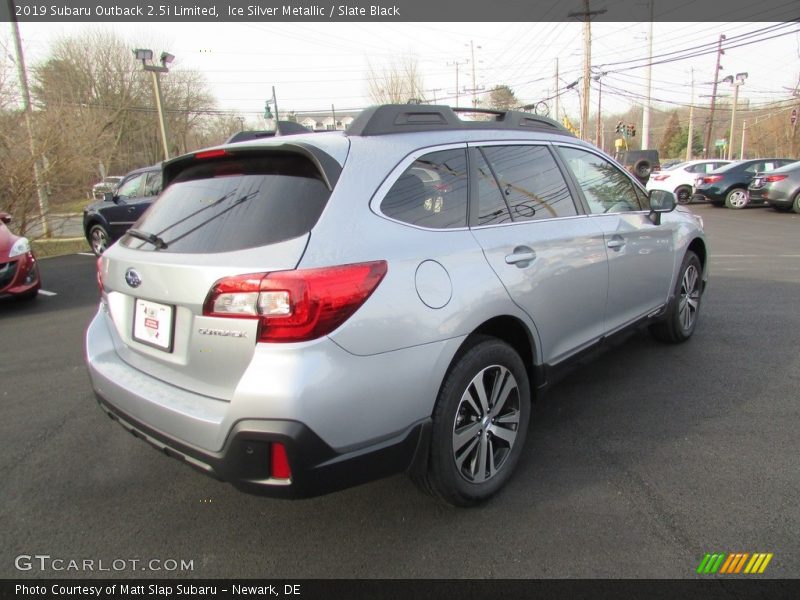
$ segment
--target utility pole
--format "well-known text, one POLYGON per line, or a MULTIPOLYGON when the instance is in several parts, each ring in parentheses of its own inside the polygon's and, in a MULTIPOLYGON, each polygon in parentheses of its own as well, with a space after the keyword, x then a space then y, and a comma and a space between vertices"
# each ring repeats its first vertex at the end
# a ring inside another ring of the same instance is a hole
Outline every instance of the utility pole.
POLYGON ((556 57, 555 62, 555 76, 554 83, 555 105, 555 120, 558 121, 559 119, 559 97, 560 95, 558 91, 559 87, 559 66, 558 57, 556 57))
POLYGON ((605 13, 606 9, 590 11, 590 0, 583 0, 584 8, 583 12, 574 12, 568 13, 568 17, 581 17, 584 23, 583 31, 584 41, 584 56, 583 95, 581 99, 581 109, 580 138, 585 140, 588 133, 586 130, 589 118, 590 88, 591 39, 591 17, 605 13))
POLYGON ((455 92, 455 106, 458 107, 459 101, 459 72, 460 66, 468 63, 469 61, 457 61, 448 62, 446 66, 454 66, 455 68, 456 76, 455 81, 456 85, 455 92))
MULTIPOLYGON (((472 87, 473 101, 472 99, 473 108, 477 108, 477 93, 478 89, 476 85, 476 73, 475 48, 474 43, 471 39, 470 44, 471 53, 472 69, 472 87)), ((482 46, 478 46, 479 50, 482 46)))
POLYGON ((11 20, 15 43, 17 69, 23 97, 23 104, 30 151, 33 163, 34 179, 37 191, 39 212, 40 216, 42 231, 46 238, 50 238, 51 234, 47 217, 48 209, 48 200, 40 168, 40 163, 37 156, 32 123, 33 118, 31 100, 23 51, 15 7, 13 0, 8 0, 9 16, 11 20))
POLYGON ((692 67, 691 72, 691 99, 689 115, 688 133, 687 142, 686 159, 687 161, 692 160, 693 142, 694 112, 694 104, 695 100, 694 89, 694 70, 692 67))
POLYGON ((596 127, 596 136, 595 145, 599 148, 603 149, 602 128, 601 110, 602 88, 602 77, 608 73, 603 72, 594 76, 594 80, 598 82, 599 86, 596 127))
POLYGON ((725 34, 721 34, 719 39, 715 72, 713 86, 709 120, 708 123, 708 127, 705 138, 704 158, 710 158, 711 140, 713 128, 713 122, 715 110, 717 87, 719 76, 719 72, 722 67, 720 63, 721 55, 725 53, 722 47, 722 43, 726 38, 725 34))
POLYGON ((643 112, 642 129, 642 136, 641 149, 649 148, 650 143, 649 139, 650 125, 651 93, 652 88, 651 84, 653 37, 654 0, 650 0, 650 21, 648 39, 648 62, 646 74, 646 99, 643 112))

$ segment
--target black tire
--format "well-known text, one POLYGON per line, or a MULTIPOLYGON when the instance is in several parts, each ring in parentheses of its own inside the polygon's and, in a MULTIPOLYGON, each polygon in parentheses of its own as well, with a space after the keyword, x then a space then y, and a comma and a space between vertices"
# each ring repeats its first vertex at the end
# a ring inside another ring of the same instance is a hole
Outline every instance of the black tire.
POLYGON ((652 171, 652 164, 646 159, 639 159, 634 165, 633 170, 635 175, 640 178, 644 179, 649 178, 652 171))
POLYGON ((796 213, 800 214, 800 191, 798 191, 795 195, 792 204, 792 210, 796 213))
POLYGON ((93 252, 96 256, 100 256, 108 247, 110 239, 107 231, 101 224, 93 224, 89 229, 87 236, 87 239, 93 252))
POLYGON ((725 203, 725 207, 732 209, 742 209, 748 206, 749 202, 749 194, 745 188, 733 188, 726 194, 725 203))
POLYGON ((692 191, 691 187, 685 186, 679 186, 674 192, 676 197, 677 203, 682 205, 686 205, 691 203, 692 191))
POLYGON ((455 506, 470 506, 487 499, 501 489, 512 475, 524 445, 530 414, 530 386, 526 370, 521 358, 513 348, 501 340, 486 336, 475 337, 472 345, 455 359, 446 376, 440 391, 433 414, 430 453, 426 472, 414 476, 416 483, 424 490, 455 506), (478 386, 484 391, 482 401, 478 386), (491 403, 502 396, 502 402, 491 403))
POLYGON ((675 289, 674 296, 667 309, 664 319, 651 325, 649 329, 654 338, 664 343, 681 343, 686 341, 692 336, 698 320, 702 294, 702 266, 698 257, 694 252, 688 251, 682 263, 675 289))

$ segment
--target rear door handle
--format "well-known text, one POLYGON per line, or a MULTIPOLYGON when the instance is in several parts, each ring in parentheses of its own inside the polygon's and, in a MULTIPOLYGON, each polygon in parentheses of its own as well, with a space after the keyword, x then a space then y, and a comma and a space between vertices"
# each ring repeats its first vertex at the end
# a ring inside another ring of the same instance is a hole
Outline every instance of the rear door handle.
POLYGON ((505 262, 508 264, 514 264, 521 268, 527 267, 532 261, 536 259, 536 254, 534 250, 526 246, 521 246, 514 248, 513 252, 505 257, 505 262))
POLYGON ((625 242, 623 238, 618 235, 614 235, 607 243, 607 247, 616 251, 618 251, 625 246, 625 242))

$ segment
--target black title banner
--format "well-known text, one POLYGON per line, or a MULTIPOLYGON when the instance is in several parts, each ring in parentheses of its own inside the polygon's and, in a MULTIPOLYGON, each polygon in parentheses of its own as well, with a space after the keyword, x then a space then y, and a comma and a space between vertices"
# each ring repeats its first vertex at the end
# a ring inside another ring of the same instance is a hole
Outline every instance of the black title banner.
MULTIPOLYGON (((593 21, 626 22, 650 21, 650 3, 637 0, 591 0, 588 13, 583 0, 493 0, 489 3, 482 0, 441 1, 419 0, 351 0, 347 2, 302 0, 1 0, 0 5, 0 21, 17 20, 27 22, 181 22, 291 22, 337 22, 375 21, 380 22, 500 22, 507 21, 554 22, 589 19, 593 21)), ((658 2, 653 5, 652 20, 667 22, 680 21, 759 21, 759 22, 800 20, 800 8, 795 0, 765 0, 755 3, 750 0, 693 0, 689 2, 658 2)))

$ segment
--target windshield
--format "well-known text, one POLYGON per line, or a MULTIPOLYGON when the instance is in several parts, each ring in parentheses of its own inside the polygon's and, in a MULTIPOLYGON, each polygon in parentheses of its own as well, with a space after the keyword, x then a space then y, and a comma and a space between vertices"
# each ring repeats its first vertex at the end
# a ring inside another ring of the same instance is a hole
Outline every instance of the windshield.
POLYGON ((136 237, 129 235, 123 238, 122 245, 136 249, 189 253, 224 252, 261 246, 287 240, 305 234, 313 227, 327 202, 330 193, 314 165, 305 157, 289 153, 271 153, 257 156, 237 157, 197 163, 183 171, 135 225, 134 229, 142 234, 136 237), (161 239, 164 245, 148 242, 144 236, 161 239))

